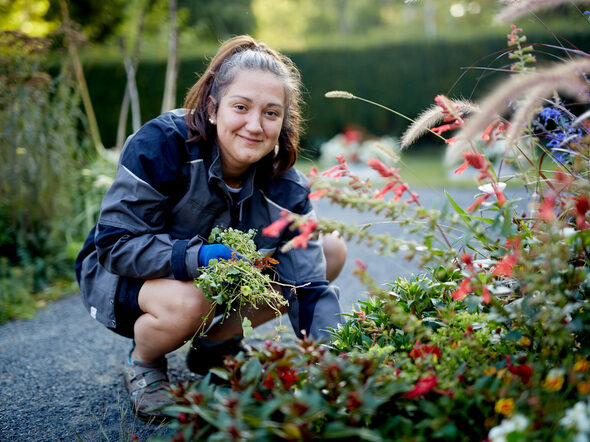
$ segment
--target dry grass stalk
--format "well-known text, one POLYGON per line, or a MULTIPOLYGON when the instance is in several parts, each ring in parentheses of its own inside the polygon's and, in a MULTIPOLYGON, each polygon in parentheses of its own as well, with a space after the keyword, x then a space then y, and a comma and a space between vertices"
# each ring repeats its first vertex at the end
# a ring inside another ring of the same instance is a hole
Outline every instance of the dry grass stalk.
MULTIPOLYGON (((590 85, 583 79, 582 74, 590 71, 590 58, 584 58, 571 61, 524 76, 522 75, 514 76, 502 84, 481 103, 481 111, 468 120, 457 135, 457 140, 446 152, 446 162, 454 163, 461 159, 461 153, 469 147, 469 142, 477 136, 499 115, 506 109, 509 102, 522 102, 518 110, 514 115, 511 121, 512 128, 508 136, 513 143, 521 133, 525 124, 529 121, 542 99, 558 91, 573 96, 581 97, 583 92, 588 91, 590 85)), ((507 149, 513 144, 506 144, 507 149)))
POLYGON ((513 21, 529 13, 543 9, 553 8, 563 4, 590 4, 590 0, 510 0, 504 2, 510 4, 504 8, 495 16, 494 21, 498 23, 504 23, 509 21, 513 21))
MULTIPOLYGON (((448 115, 443 113, 443 109, 439 106, 435 104, 430 107, 421 113, 411 125, 407 129, 402 136, 401 141, 401 148, 404 149, 413 143, 430 129, 441 123, 448 115)), ((468 114, 478 112, 479 108, 475 105, 467 100, 450 100, 456 109, 462 114, 468 114)))

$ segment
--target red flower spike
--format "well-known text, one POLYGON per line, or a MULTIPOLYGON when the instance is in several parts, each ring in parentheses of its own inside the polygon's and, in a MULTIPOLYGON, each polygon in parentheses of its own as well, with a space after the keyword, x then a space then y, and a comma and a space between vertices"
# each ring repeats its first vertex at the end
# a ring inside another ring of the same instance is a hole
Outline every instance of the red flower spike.
POLYGON ((382 163, 379 159, 373 158, 369 158, 366 163, 373 169, 378 172, 381 177, 392 177, 399 178, 399 169, 395 169, 387 166, 382 163))
POLYGON ((293 246, 296 248, 300 247, 303 248, 307 248, 308 242, 311 238, 311 235, 315 230, 318 224, 315 221, 311 220, 306 223, 300 226, 299 227, 300 234, 293 238, 293 246))
POLYGON ((316 166, 313 166, 310 171, 307 175, 307 177, 312 178, 317 178, 318 176, 318 170, 316 166))
POLYGON ((265 236, 274 237, 278 237, 285 228, 292 222, 290 219, 289 212, 285 211, 281 211, 281 218, 275 221, 268 226, 262 229, 262 234, 265 236))
POLYGON ((473 269, 473 259, 471 255, 467 253, 464 253, 461 257, 461 261, 465 264, 468 269, 473 269))

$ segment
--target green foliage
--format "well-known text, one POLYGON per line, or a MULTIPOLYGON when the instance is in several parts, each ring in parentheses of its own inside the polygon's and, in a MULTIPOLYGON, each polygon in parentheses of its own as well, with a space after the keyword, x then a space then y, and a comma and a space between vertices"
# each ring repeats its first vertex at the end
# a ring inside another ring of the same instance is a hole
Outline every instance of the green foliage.
MULTIPOLYGON (((232 228, 222 229, 217 227, 212 230, 208 239, 209 243, 220 243, 230 248, 237 253, 230 259, 211 260, 207 266, 200 268, 200 274, 194 281, 195 286, 203 290, 205 295, 212 303, 211 312, 215 311, 218 306, 224 308, 224 317, 229 316, 232 311, 237 311, 242 319, 244 307, 258 308, 262 305, 266 305, 276 311, 280 317, 280 308, 287 303, 282 294, 273 287, 273 279, 268 272, 276 261, 265 257, 257 249, 253 239, 256 233, 254 229, 244 232, 232 228)), ((244 334, 251 329, 251 324, 248 318, 243 317, 244 334)))
POLYGON ((72 74, 66 65, 54 77, 47 73, 45 59, 49 43, 44 39, 32 38, 16 33, 5 32, 0 35, 0 104, 0 232, 0 250, 3 257, 2 285, 7 289, 3 296, 11 301, 3 304, 2 320, 12 319, 20 307, 5 311, 6 304, 23 305, 29 303, 25 292, 39 292, 60 278, 72 276, 72 250, 66 245, 74 241, 79 241, 88 230, 75 220, 80 210, 80 195, 86 191, 79 186, 82 179, 80 172, 89 158, 89 144, 81 129, 85 121, 79 107, 79 100, 72 74))

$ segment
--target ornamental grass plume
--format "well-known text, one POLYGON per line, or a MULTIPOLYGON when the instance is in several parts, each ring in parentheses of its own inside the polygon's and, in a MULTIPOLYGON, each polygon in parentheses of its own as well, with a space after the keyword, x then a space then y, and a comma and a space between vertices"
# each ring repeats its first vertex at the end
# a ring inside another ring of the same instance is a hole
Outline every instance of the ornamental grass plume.
POLYGON ((499 11, 497 15, 494 18, 494 22, 498 23, 502 23, 514 20, 532 12, 544 9, 554 8, 564 4, 590 4, 590 0, 505 0, 503 1, 509 5, 499 11))
MULTIPOLYGON (((538 106, 545 97, 552 95, 556 91, 560 91, 568 95, 580 98, 590 89, 584 78, 584 74, 590 71, 590 58, 580 58, 548 68, 540 70, 533 74, 514 76, 496 88, 494 92, 484 99, 480 107, 481 111, 475 114, 465 123, 456 137, 457 142, 452 145, 446 152, 446 162, 455 164, 460 158, 462 152, 469 148, 469 142, 486 129, 490 122, 507 109, 509 103, 522 99, 524 100, 510 121, 510 127, 506 134, 506 139, 514 143, 523 132, 538 106)), ((506 148, 512 147, 507 142, 506 148)))
MULTIPOLYGON (((442 107, 437 104, 433 104, 431 107, 422 112, 407 129, 402 136, 401 141, 401 148, 404 149, 411 145, 419 138, 435 126, 442 122, 448 115, 442 107)), ((450 100, 460 114, 470 114, 479 112, 479 108, 473 103, 467 100, 450 100)))

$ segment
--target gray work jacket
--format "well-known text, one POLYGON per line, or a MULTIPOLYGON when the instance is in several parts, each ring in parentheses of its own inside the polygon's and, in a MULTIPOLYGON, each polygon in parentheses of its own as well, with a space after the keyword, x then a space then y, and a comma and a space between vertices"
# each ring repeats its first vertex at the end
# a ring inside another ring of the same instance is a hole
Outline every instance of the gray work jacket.
POLYGON ((76 263, 76 270, 85 305, 93 318, 110 328, 116 328, 115 306, 119 279, 123 276, 141 279, 171 278, 186 281, 198 276, 198 251, 214 226, 233 227, 245 231, 252 228, 258 232, 254 240, 258 248, 279 261, 275 268, 281 282, 300 287, 294 294, 288 289, 282 292, 289 302, 288 313, 295 332, 300 337, 304 329, 314 339, 327 339, 327 327, 335 328, 342 319, 336 287, 329 285, 325 278, 326 265, 320 242, 311 240, 306 249, 298 248, 282 253, 280 247, 297 233, 286 229, 279 238, 263 236, 261 230, 278 219, 282 210, 314 216, 308 197, 309 191, 305 177, 293 168, 276 177, 271 177, 269 172, 255 165, 237 198, 232 198, 221 177, 221 161, 217 146, 202 148, 198 142, 188 142, 183 109, 164 114, 147 123, 127 140, 121 156, 115 180, 103 199, 98 221, 90 233, 76 263))

